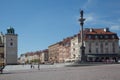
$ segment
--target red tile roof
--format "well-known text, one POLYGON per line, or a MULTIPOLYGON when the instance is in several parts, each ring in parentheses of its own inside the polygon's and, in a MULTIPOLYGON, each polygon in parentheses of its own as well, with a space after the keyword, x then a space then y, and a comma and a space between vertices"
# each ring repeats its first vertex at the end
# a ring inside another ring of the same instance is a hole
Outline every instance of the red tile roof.
MULTIPOLYGON (((106 29, 102 28, 97 29, 93 28, 89 29, 91 28, 85 28, 83 32, 84 36, 84 40, 88 40, 93 39, 91 40, 102 39, 108 39, 106 40, 110 39, 114 40, 112 39, 117 39, 118 40, 119 39, 116 33, 109 31, 109 29, 107 27, 106 29), (109 38, 105 38, 106 35, 110 37, 109 38), (95 35, 99 36, 97 37, 99 38, 95 38, 95 35), (104 36, 102 37, 104 38, 100 38, 100 35, 104 36), (114 37, 116 38, 112 38, 112 35, 116 36, 114 37), (91 37, 90 39, 88 35, 91 35, 91 37)), ((79 36, 81 35, 81 31, 76 35, 79 36)))
POLYGON ((108 31, 104 31, 104 29, 92 29, 92 31, 89 30, 89 32, 88 30, 86 34, 115 34, 115 33, 108 31))

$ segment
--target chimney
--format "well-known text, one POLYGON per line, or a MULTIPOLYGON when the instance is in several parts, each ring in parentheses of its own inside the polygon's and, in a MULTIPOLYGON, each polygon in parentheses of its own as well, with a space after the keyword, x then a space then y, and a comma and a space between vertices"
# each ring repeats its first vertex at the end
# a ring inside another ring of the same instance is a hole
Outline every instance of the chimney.
POLYGON ((104 28, 105 33, 106 32, 109 32, 109 28, 104 28))
POLYGON ((94 29, 90 28, 90 32, 93 32, 93 30, 94 29))

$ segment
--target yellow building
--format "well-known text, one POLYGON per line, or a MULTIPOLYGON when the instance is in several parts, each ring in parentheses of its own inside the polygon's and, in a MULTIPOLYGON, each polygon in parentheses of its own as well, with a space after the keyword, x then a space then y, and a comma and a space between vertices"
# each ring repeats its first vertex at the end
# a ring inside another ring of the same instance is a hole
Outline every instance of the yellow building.
POLYGON ((4 49, 3 36, 1 32, 0 37, 0 66, 2 66, 5 61, 4 60, 4 49))

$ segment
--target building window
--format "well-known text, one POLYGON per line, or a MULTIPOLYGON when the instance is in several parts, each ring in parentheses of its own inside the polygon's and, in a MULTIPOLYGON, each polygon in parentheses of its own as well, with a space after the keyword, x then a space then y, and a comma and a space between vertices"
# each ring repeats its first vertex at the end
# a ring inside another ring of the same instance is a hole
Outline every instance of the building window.
POLYGON ((89 53, 91 53, 91 49, 89 49, 89 53))
POLYGON ((96 53, 98 53, 98 48, 96 48, 96 53))
POLYGON ((91 48, 91 43, 89 43, 89 48, 91 48))
POLYGON ((101 51, 102 54, 103 52, 103 45, 102 41, 100 45, 101 51))
POLYGON ((113 49, 113 53, 115 53, 115 43, 113 41, 112 45, 113 49))
POLYGON ((13 43, 11 41, 10 46, 13 46, 13 43))
POLYGON ((108 36, 106 34, 105 38, 108 39, 108 36))
POLYGON ((75 44, 76 43, 73 43, 73 47, 75 44))
POLYGON ((91 43, 89 43, 89 53, 91 53, 91 43))
POLYGON ((91 35, 89 35, 88 38, 91 39, 91 35))
POLYGON ((105 42, 106 47, 108 44, 108 42, 105 42))
POLYGON ((75 56, 77 55, 73 54, 73 58, 77 57, 75 56))
POLYGON ((73 51, 75 51, 75 48, 73 48, 73 51))
POLYGON ((4 55, 2 53, 0 56, 0 59, 4 58, 4 55))
POLYGON ((66 47, 70 46, 70 45, 69 41, 68 43, 63 44, 63 46, 67 46, 66 47))
POLYGON ((101 34, 100 36, 101 40, 103 37, 101 34))
POLYGON ((112 36, 113 40, 115 37, 113 34, 112 36))
POLYGON ((98 42, 96 42, 96 46, 98 46, 98 42))
POLYGON ((95 38, 97 39, 98 37, 96 34, 95 38))
POLYGON ((106 47, 105 52, 108 53, 108 48, 107 49, 106 47))

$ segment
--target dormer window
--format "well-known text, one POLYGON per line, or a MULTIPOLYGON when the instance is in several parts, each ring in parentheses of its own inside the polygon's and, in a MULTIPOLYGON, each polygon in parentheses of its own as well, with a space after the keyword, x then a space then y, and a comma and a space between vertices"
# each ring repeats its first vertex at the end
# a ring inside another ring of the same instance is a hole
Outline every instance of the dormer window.
POLYGON ((97 39, 98 37, 96 34, 95 38, 97 39))
POLYGON ((103 37, 101 34, 100 36, 101 40, 103 37))

